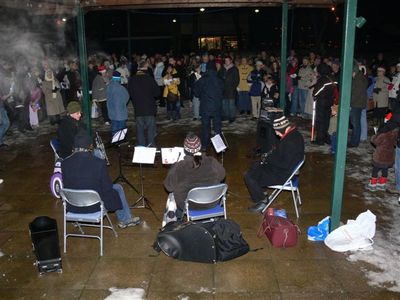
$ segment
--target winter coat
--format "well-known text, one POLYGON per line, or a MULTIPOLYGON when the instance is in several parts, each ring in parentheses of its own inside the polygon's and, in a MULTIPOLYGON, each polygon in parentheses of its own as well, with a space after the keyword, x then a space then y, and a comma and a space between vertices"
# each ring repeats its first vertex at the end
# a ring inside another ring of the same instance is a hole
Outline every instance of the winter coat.
POLYGON ((107 84, 102 75, 97 75, 94 80, 92 86, 92 97, 93 101, 102 102, 106 101, 107 99, 107 84))
POLYGON ((144 72, 139 70, 136 75, 129 78, 128 85, 128 91, 133 103, 135 110, 135 116, 155 116, 157 111, 156 98, 160 93, 160 89, 153 77, 144 72))
POLYGON ((128 84, 128 79, 130 75, 130 73, 126 65, 124 65, 119 67, 115 70, 121 74, 121 84, 125 85, 128 84))
POLYGON ((55 81, 43 81, 42 84, 42 90, 44 95, 46 107, 47 114, 50 116, 53 116, 61 114, 65 112, 65 109, 63 103, 61 94, 59 90, 60 86, 57 80, 53 80, 55 81))
POLYGON ((154 78, 159 86, 163 86, 164 85, 163 81, 163 77, 162 74, 164 70, 165 66, 163 62, 158 62, 156 66, 154 72, 154 78))
POLYGON ((188 193, 192 188, 220 184, 225 177, 225 169, 214 157, 203 156, 200 167, 196 168, 193 168, 193 158, 190 156, 185 156, 184 160, 177 163, 170 169, 166 178, 164 181, 164 185, 167 191, 173 193, 178 207, 184 211, 185 205, 185 200, 188 193))
POLYGON ((224 83, 224 90, 223 95, 224 99, 234 99, 236 98, 237 88, 239 84, 240 79, 239 78, 239 73, 238 68, 234 65, 232 64, 228 69, 225 65, 220 71, 221 77, 223 79, 224 83))
POLYGON ((304 67, 303 66, 298 69, 297 80, 298 78, 298 85, 297 85, 299 89, 303 89, 308 90, 308 89, 312 84, 313 79, 314 75, 314 72, 310 66, 304 67))
POLYGON ((115 81, 111 81, 107 88, 107 103, 108 115, 110 120, 119 121, 123 121, 128 119, 128 115, 127 104, 129 100, 129 95, 127 89, 125 88, 119 83, 115 81))
POLYGON ((388 87, 389 91, 389 97, 392 98, 397 98, 400 88, 400 73, 398 73, 393 76, 391 83, 388 87))
POLYGON ((259 71, 255 69, 249 75, 247 80, 250 85, 251 83, 249 94, 251 96, 257 97, 261 96, 263 85, 263 80, 264 72, 261 70, 259 71))
POLYGON ((253 70, 253 67, 249 65, 239 65, 238 69, 239 73, 239 79, 240 79, 238 88, 240 92, 248 92, 250 89, 250 85, 247 80, 247 79, 249 75, 253 70))
POLYGON ((388 85, 390 82, 388 78, 384 76, 380 77, 381 76, 378 76, 375 83, 373 95, 373 100, 376 108, 387 108, 389 104, 388 100, 389 94, 388 85))
POLYGON ((265 164, 261 165, 262 167, 262 172, 266 179, 269 178, 274 178, 274 181, 278 183, 283 184, 293 172, 295 168, 304 158, 304 137, 300 134, 296 128, 292 128, 287 134, 283 136, 276 146, 267 157, 265 164))
POLYGON ((223 91, 224 85, 221 79, 217 76, 217 72, 214 70, 209 70, 195 83, 194 90, 194 96, 200 99, 200 116, 216 116, 221 115, 222 111, 222 107, 223 91))
POLYGON ((72 151, 75 137, 77 133, 80 129, 85 129, 84 124, 80 121, 75 120, 68 115, 63 118, 60 123, 57 131, 57 135, 59 140, 60 145, 59 154, 61 158, 65 158, 72 154, 72 151))
POLYGON ((334 101, 334 92, 336 84, 335 83, 330 77, 326 76, 321 76, 323 77, 318 78, 316 83, 313 87, 313 95, 316 102, 317 100, 317 105, 320 106, 330 107, 333 105, 334 101))
POLYGON ((380 166, 384 166, 391 167, 395 160, 395 148, 397 141, 398 129, 393 129, 386 132, 379 133, 372 137, 371 142, 376 146, 375 150, 373 154, 373 163, 380 166))
POLYGON ((261 95, 262 99, 270 99, 274 100, 274 104, 279 98, 279 89, 277 85, 275 84, 270 85, 270 86, 264 83, 262 83, 262 88, 261 95))
MULTIPOLYGON (((101 199, 102 200, 107 211, 113 211, 122 209, 121 200, 116 190, 114 190, 112 181, 108 174, 107 166, 105 160, 99 159, 89 152, 77 152, 62 161, 62 172, 64 188, 77 189, 87 189, 97 191, 101 199)), ((93 212, 99 209, 99 205, 93 205, 93 206, 82 208, 81 207, 67 206, 68 211, 86 213, 93 212)))
POLYGON ((358 71, 354 77, 353 76, 352 83, 351 102, 350 104, 351 108, 362 108, 362 109, 366 108, 368 99, 367 91, 368 87, 368 80, 362 73, 358 71))

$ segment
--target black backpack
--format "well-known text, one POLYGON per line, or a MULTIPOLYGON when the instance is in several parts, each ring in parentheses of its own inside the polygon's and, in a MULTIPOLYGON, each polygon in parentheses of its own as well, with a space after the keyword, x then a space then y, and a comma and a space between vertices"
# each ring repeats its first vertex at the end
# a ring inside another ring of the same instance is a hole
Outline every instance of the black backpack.
POLYGON ((179 222, 173 222, 166 225, 158 234, 153 247, 158 252, 163 251, 166 255, 180 260, 207 263, 214 263, 218 261, 226 261, 243 255, 249 252, 249 246, 242 236, 239 225, 233 221, 223 219, 212 222, 204 223, 197 223, 189 222, 185 223, 179 222))

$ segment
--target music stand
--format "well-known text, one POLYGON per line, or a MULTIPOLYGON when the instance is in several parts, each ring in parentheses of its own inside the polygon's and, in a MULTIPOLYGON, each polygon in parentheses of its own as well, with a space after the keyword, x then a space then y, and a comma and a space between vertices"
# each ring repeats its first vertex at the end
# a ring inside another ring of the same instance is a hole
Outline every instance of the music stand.
POLYGON ((124 175, 122 172, 122 161, 121 150, 121 146, 125 141, 126 136, 127 132, 127 128, 125 128, 120 130, 113 134, 111 142, 111 144, 116 146, 118 150, 119 171, 119 172, 118 176, 114 179, 113 183, 121 182, 125 183, 129 186, 138 194, 139 194, 139 192, 133 185, 124 175))
POLYGON ((156 148, 139 146, 135 147, 134 154, 132 161, 134 163, 139 164, 140 172, 140 183, 141 189, 140 196, 134 204, 129 208, 144 208, 149 209, 158 221, 160 221, 152 207, 150 200, 145 196, 144 192, 143 173, 143 169, 142 164, 154 164, 156 152, 156 148))
POLYGON ((221 160, 222 166, 224 163, 224 154, 227 148, 228 148, 228 144, 225 137, 223 133, 221 132, 220 134, 216 134, 215 136, 211 138, 211 141, 216 152, 217 153, 221 153, 221 160))

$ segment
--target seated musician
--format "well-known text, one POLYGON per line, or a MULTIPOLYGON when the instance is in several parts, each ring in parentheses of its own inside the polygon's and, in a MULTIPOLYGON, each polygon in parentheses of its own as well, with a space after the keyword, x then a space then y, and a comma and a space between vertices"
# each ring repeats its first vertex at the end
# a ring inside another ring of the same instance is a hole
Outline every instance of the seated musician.
POLYGON ((170 169, 164 182, 165 189, 169 192, 173 193, 177 206, 176 216, 179 220, 183 217, 183 213, 185 209, 185 200, 189 191, 193 188, 213 185, 221 183, 225 177, 225 168, 214 158, 201 153, 201 143, 200 138, 192 133, 189 133, 186 137, 184 143, 185 156, 184 160, 178 162, 170 169))
POLYGON ((75 136, 80 129, 84 129, 84 125, 81 121, 81 108, 80 104, 76 101, 71 101, 67 106, 67 115, 62 119, 58 128, 57 133, 60 145, 59 154, 61 158, 65 158, 72 154, 74 140, 75 136))
POLYGON ((256 202, 255 206, 250 207, 248 211, 255 212, 260 212, 266 207, 269 202, 269 197, 264 193, 264 189, 269 186, 285 184, 285 182, 293 172, 295 168, 304 158, 304 140, 302 136, 298 131, 295 126, 291 125, 286 117, 284 116, 274 120, 273 125, 276 135, 281 139, 276 145, 264 158, 262 162, 255 163, 244 175, 244 180, 251 197, 252 201, 256 202))
MULTIPOLYGON (((90 137, 85 130, 79 130, 75 137, 73 147, 73 154, 63 160, 62 164, 63 184, 65 188, 76 189, 88 189, 97 191, 104 204, 107 211, 115 211, 117 218, 119 222, 118 227, 123 228, 139 225, 141 221, 139 217, 132 217, 130 209, 126 199, 124 191, 121 185, 117 184, 113 184, 108 174, 106 163, 104 160, 98 158, 91 154, 92 144, 90 137)), ((70 206, 68 210, 74 212, 88 213, 98 210, 98 207, 81 208, 70 206)))

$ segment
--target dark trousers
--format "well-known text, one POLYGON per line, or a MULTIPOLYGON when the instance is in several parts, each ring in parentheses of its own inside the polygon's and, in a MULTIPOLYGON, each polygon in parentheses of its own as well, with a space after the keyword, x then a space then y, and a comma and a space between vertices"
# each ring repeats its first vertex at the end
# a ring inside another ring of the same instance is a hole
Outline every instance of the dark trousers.
POLYGON ((166 101, 167 107, 167 113, 168 119, 177 120, 178 118, 178 113, 177 102, 180 106, 179 102, 169 101, 168 100, 166 101))
POLYGON ((350 140, 350 145, 353 146, 357 147, 358 146, 360 142, 361 130, 361 113, 363 108, 351 108, 350 113, 350 120, 353 128, 350 140))
POLYGON ((372 178, 378 178, 379 174, 379 172, 381 172, 381 176, 385 178, 389 177, 388 176, 388 169, 387 167, 383 167, 373 166, 372 173, 372 178))
POLYGON ((251 198, 253 202, 258 202, 264 200, 267 196, 263 193, 266 187, 274 185, 282 184, 284 183, 271 172, 267 170, 267 166, 264 166, 259 163, 254 163, 251 167, 244 175, 244 180, 248 190, 251 198))
POLYGON ((104 122, 110 122, 110 120, 108 114, 107 103, 106 101, 102 101, 100 102, 96 102, 96 104, 100 106, 102 117, 104 122))
POLYGON ((325 103, 323 99, 317 101, 316 112, 316 139, 317 143, 324 143, 329 140, 328 139, 328 131, 331 113, 331 105, 328 104, 330 103, 325 103))
POLYGON ((202 123, 201 135, 202 149, 207 149, 207 148, 210 141, 211 121, 213 125, 213 130, 215 134, 220 134, 221 132, 222 126, 221 115, 210 116, 206 115, 202 115, 201 121, 202 123))
POLYGON ((29 107, 27 106, 23 106, 19 107, 16 107, 15 110, 18 122, 18 130, 22 132, 26 129, 28 129, 30 128, 29 119, 29 107))

